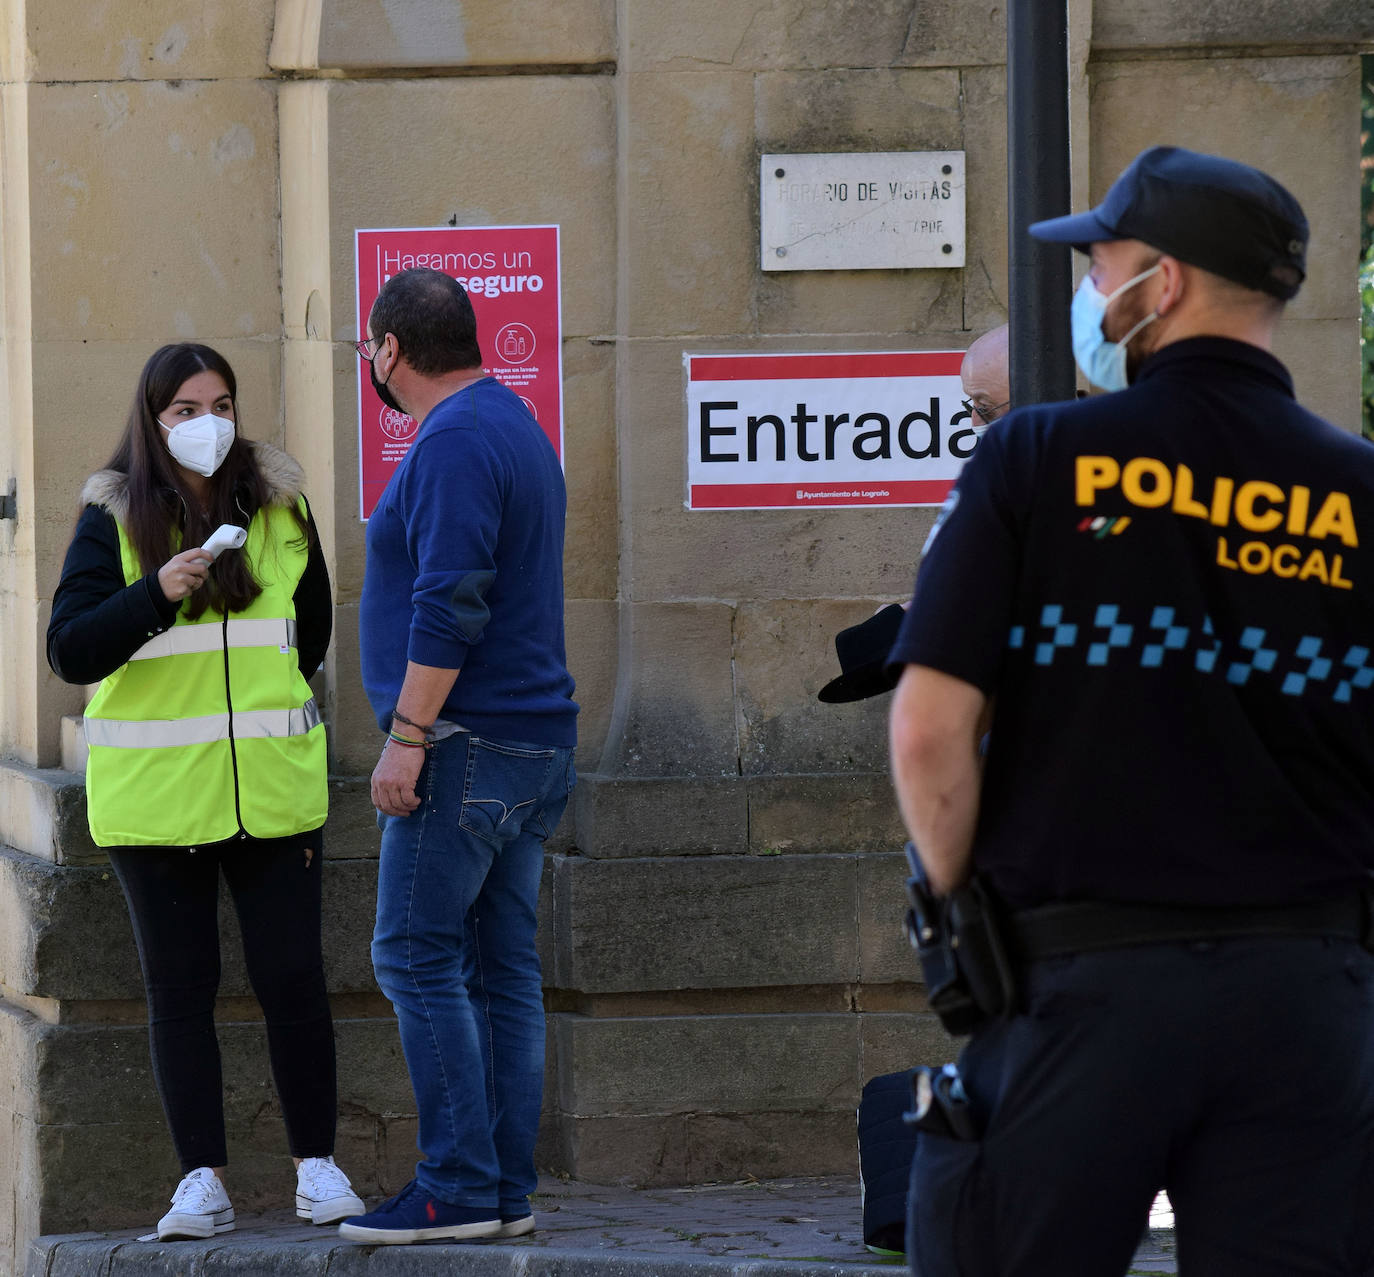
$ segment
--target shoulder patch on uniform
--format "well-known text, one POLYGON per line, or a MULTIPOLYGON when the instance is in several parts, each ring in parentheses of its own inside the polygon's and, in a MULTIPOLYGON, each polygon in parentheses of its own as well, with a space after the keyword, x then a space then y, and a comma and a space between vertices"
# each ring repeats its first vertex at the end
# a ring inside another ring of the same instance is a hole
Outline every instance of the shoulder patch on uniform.
POLYGON ((922 556, 928 553, 937 535, 945 523, 955 510, 959 500, 959 492, 957 487, 950 490, 928 535, 921 551, 922 556))

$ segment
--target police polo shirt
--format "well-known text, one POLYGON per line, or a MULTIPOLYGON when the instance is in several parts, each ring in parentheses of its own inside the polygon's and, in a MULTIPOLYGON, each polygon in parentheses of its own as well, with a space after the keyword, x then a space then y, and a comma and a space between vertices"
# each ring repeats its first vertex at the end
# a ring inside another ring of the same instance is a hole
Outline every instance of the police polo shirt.
POLYGON ((1222 904, 1274 904, 1338 894, 1369 880, 1374 854, 1374 448, 1298 406, 1286 368, 1259 347, 1222 338, 1193 338, 1169 345, 1146 360, 1133 387, 1118 393, 1015 411, 990 427, 952 492, 931 536, 891 662, 927 665, 975 685, 995 701, 973 854, 976 867, 1016 908, 1061 899, 1222 904))

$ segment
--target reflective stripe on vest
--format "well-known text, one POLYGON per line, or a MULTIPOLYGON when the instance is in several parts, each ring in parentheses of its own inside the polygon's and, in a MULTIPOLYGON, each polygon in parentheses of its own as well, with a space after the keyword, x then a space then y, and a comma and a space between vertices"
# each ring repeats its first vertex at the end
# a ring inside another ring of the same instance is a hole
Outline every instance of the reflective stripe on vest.
MULTIPOLYGON (((227 713, 192 718, 168 720, 123 720, 85 717, 84 725, 87 744, 98 747, 140 749, 200 745, 229 739, 231 716, 227 713)), ((232 716, 232 734, 235 739, 280 738, 305 735, 322 721, 317 704, 313 697, 299 708, 235 712, 232 716)))
MULTIPOLYGON (((324 723, 299 668, 294 598, 311 553, 290 506, 268 505, 254 513, 242 551, 262 592, 229 618, 208 611, 192 622, 183 603, 171 628, 150 638, 134 657, 104 680, 87 710, 87 812, 93 839, 100 846, 186 846, 225 840, 240 834, 267 839, 287 836, 322 826, 328 810, 327 757, 324 723)), ((127 586, 135 585, 144 573, 124 527, 119 526, 120 558, 127 586)))
POLYGON ((296 621, 292 618, 262 618, 258 619, 230 619, 227 623, 215 622, 177 625, 150 639, 128 659, 135 661, 177 655, 221 650, 226 645, 231 648, 269 647, 283 649, 296 647, 296 621))

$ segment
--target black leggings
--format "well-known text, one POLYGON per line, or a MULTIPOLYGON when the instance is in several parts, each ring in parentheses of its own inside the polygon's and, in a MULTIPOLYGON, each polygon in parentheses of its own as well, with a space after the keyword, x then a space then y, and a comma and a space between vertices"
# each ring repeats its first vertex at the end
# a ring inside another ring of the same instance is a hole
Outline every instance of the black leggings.
POLYGON ((285 1122, 290 1150, 294 1157, 328 1156, 333 1153, 337 1107, 334 1040, 321 956, 321 908, 322 838, 319 830, 278 840, 238 839, 196 848, 114 847, 106 849, 128 901, 148 999, 151 1053, 155 1080, 183 1171, 227 1164, 220 1055, 214 1024, 214 1005, 221 973, 216 900, 221 869, 229 887, 239 920, 249 978, 264 1012, 272 1071, 285 1122), (315 852, 307 866, 305 849, 315 852))

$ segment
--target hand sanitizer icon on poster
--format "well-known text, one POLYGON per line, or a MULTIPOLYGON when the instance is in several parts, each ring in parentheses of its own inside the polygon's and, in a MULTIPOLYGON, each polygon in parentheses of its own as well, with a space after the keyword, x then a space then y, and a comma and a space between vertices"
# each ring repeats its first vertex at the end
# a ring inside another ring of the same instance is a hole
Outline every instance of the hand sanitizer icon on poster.
POLYGON ((499 359, 509 365, 517 365, 525 363, 533 356, 536 345, 534 331, 522 323, 509 323, 496 333, 495 346, 499 359))

